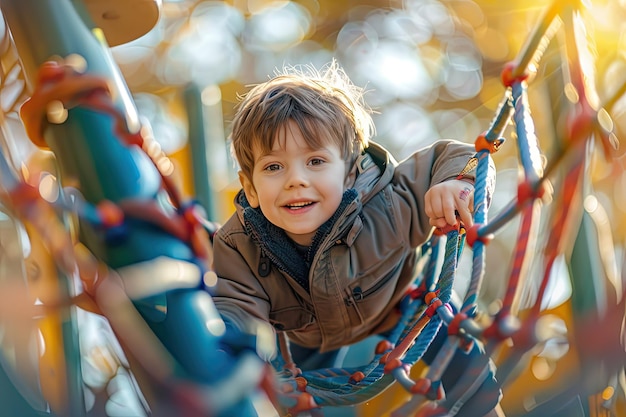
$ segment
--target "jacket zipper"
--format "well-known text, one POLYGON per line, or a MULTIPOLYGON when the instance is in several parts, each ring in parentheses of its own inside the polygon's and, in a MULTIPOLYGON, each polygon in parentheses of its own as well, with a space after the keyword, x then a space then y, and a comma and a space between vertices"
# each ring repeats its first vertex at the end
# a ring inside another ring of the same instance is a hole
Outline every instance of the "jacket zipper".
POLYGON ((352 289, 351 294, 345 298, 345 302, 347 306, 352 306, 353 304, 361 301, 379 289, 384 285, 385 285, 390 278, 390 274, 388 276, 378 282, 373 286, 364 291, 358 286, 352 289))

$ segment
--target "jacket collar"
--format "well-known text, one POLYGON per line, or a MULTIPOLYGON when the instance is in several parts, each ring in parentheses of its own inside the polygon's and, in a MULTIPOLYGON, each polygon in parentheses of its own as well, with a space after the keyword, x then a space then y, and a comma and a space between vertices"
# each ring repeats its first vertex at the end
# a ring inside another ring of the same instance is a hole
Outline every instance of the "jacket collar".
POLYGON ((362 204, 365 204, 372 196, 376 194, 389 184, 392 180, 397 162, 389 152, 382 146, 374 142, 370 142, 363 155, 357 159, 356 166, 358 173, 355 187, 359 192, 360 197, 362 204))

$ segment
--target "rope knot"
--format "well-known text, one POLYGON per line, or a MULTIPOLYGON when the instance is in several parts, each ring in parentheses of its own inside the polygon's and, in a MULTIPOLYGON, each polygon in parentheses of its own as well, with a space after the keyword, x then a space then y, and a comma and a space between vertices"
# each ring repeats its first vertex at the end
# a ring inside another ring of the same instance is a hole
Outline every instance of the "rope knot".
POLYGON ((489 140, 487 131, 478 135, 475 141, 475 149, 477 152, 488 151, 491 155, 497 152, 502 144, 505 142, 505 138, 501 137, 494 140, 489 140))
POLYGON ((425 312, 428 317, 432 317, 436 314, 436 310, 440 307, 443 306, 443 302, 438 298, 439 290, 432 292, 432 291, 427 293, 424 298, 426 303, 428 307, 425 312))
POLYGON ((440 236, 446 235, 451 232, 456 231, 460 231, 461 226, 459 221, 457 221, 455 225, 451 225, 447 224, 444 227, 440 228, 435 228, 433 234, 440 236))
POLYGON ((466 241, 469 246, 473 248, 475 241, 479 241, 486 245, 493 239, 493 235, 479 236, 479 230, 484 225, 480 223, 476 223, 466 230, 466 241))
POLYGON ((424 297, 427 292, 427 289, 424 281, 420 286, 419 286, 410 290, 408 294, 409 297, 413 300, 420 299, 424 297))
POLYGON ((441 381, 433 381, 428 378, 419 378, 414 384, 409 391, 413 394, 417 394, 422 395, 431 400, 436 401, 440 401, 445 399, 445 392, 441 381))
POLYGON ((103 200, 96 206, 96 210, 98 214, 98 217, 103 227, 108 229, 122 225, 124 218, 124 214, 122 210, 119 206, 112 202, 108 200, 103 200))
POLYGON ((461 326, 462 322, 468 318, 468 316, 464 313, 457 313, 453 318, 449 324, 448 327, 448 334, 451 335, 459 335, 462 333, 464 333, 460 326, 461 326))
POLYGON ((510 62, 505 64, 501 73, 501 81, 505 87, 512 87, 516 83, 520 83, 525 81, 529 78, 530 74, 527 72, 522 72, 518 74, 517 72, 519 69, 518 65, 514 62, 510 62))

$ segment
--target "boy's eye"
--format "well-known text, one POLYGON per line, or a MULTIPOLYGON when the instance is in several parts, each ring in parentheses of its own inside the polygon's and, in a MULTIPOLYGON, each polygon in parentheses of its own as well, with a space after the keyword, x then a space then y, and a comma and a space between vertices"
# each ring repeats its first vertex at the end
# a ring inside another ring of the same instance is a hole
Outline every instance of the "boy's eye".
POLYGON ((274 164, 270 164, 265 167, 264 170, 269 171, 276 171, 280 169, 280 165, 279 164, 273 163, 274 164))
POLYGON ((319 158, 314 158, 309 161, 309 164, 314 165, 320 165, 324 163, 325 161, 323 159, 319 158))

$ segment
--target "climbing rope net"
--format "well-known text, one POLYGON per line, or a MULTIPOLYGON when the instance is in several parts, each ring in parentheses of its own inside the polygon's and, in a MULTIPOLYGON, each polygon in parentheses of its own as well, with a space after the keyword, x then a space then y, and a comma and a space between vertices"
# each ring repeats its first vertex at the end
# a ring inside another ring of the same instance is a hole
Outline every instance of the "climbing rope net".
MULTIPOLYGON (((517 59, 507 65, 501 74, 505 95, 489 128, 475 139, 476 154, 468 168, 476 168, 474 225, 466 231, 462 228, 436 233, 427 248, 431 256, 429 265, 416 280, 416 288, 409 292, 401 305, 402 319, 388 338, 378 344, 374 358, 364 367, 307 371, 293 381, 293 389, 311 394, 313 403, 323 405, 340 405, 360 403, 383 391, 390 383, 397 382, 410 394, 410 400, 393 412, 392 416, 421 415, 455 415, 489 375, 489 362, 483 358, 474 362, 450 392, 446 393, 440 379, 457 350, 467 351, 476 342, 484 343, 486 356, 495 356, 504 341, 513 340, 513 347, 498 366, 496 391, 506 383, 524 356, 540 342, 537 329, 553 267, 559 256, 563 255, 582 215, 582 197, 588 190, 590 148, 599 146, 609 164, 616 163, 616 140, 609 124, 598 121, 625 91, 623 85, 600 107, 595 99, 596 94, 583 73, 576 20, 581 3, 573 2, 555 2, 548 8, 517 59), (563 145, 560 154, 546 163, 535 132, 527 91, 533 72, 560 27, 564 35, 564 47, 570 102, 565 109, 566 121, 556 134, 563 145), (476 320, 478 297, 485 274, 486 248, 494 234, 516 216, 520 217, 519 229, 504 297, 500 308, 488 323, 476 320), (505 141, 503 134, 510 123, 514 127, 521 174, 515 199, 488 221, 487 185, 489 156, 498 151, 505 141), (543 274, 534 304, 522 315, 514 306, 530 262, 536 254, 533 247, 533 231, 542 213, 535 208, 549 197, 559 206, 552 213, 543 258, 543 274), (464 242, 472 248, 472 267, 470 283, 461 307, 455 313, 449 304, 459 258, 464 242), (411 366, 420 360, 441 326, 447 328, 447 338, 423 377, 413 381, 410 375, 411 366), (553 196, 550 182, 558 172, 566 172, 553 196), (443 267, 436 269, 437 255, 443 256, 443 267), (438 250, 439 245, 445 245, 445 251, 438 250)), ((552 415, 570 397, 591 395, 609 386, 612 378, 589 374, 584 383, 577 379, 535 410, 533 415, 552 415)), ((620 333, 624 307, 622 302, 611 305, 597 305, 598 310, 612 310, 603 317, 613 319, 602 322, 608 332, 620 333)), ((596 270, 586 276, 571 272, 575 291, 584 291, 596 282, 606 282, 605 271, 596 270)), ((623 343, 604 345, 605 358, 619 358, 623 352, 623 343)), ((582 359, 584 369, 600 364, 600 359, 587 356, 582 359)), ((597 255, 592 252, 579 252, 575 255, 590 258, 597 255)), ((621 372, 621 360, 615 360, 610 366, 621 372)), ((588 353, 589 346, 580 345, 581 353, 588 353)), ((611 246, 602 250, 613 251, 611 246)))
MULTIPOLYGON (((288 353, 273 360, 280 388, 269 394, 277 408, 292 415, 321 414, 322 407, 359 404, 377 396, 394 383, 406 389, 410 399, 393 411, 391 416, 462 414, 463 405, 475 395, 498 396, 504 384, 514 376, 514 369, 540 341, 537 332, 552 270, 557 259, 569 250, 572 231, 584 228, 585 221, 581 200, 586 193, 591 149, 600 148, 609 164, 616 160, 614 133, 600 119, 626 91, 625 83, 601 107, 582 69, 576 18, 582 4, 573 0, 567 2, 555 2, 548 7, 522 51, 501 73, 505 94, 490 127, 475 140, 476 153, 466 168, 476 171, 474 225, 468 229, 462 226, 437 231, 421 251, 430 260, 398 307, 402 318, 377 346, 371 361, 361 366, 295 372, 288 353), (565 121, 556 131, 562 146, 558 155, 546 162, 536 135, 527 90, 542 55, 559 30, 562 34, 569 104, 564 108, 565 121), (520 221, 504 297, 500 309, 487 321, 477 320, 479 295, 486 272, 486 247, 497 232, 519 215, 520 221), (516 198, 489 220, 488 172, 490 156, 503 147, 505 130, 513 125, 520 170, 516 198), (535 301, 529 309, 522 312, 516 306, 516 299, 525 283, 528 265, 536 255, 533 249, 533 234, 540 212, 535 208, 548 198, 552 198, 554 207, 549 223, 546 245, 542 254, 543 272, 535 301), (484 354, 474 360, 452 389, 446 390, 440 380, 458 350, 469 351, 477 342, 484 346, 484 354), (452 291, 461 255, 466 245, 471 248, 472 263, 469 287, 459 308, 451 307, 452 291), (421 360, 437 334, 444 327, 447 337, 423 376, 415 380, 410 369, 421 360), (499 361, 495 377, 498 382, 489 393, 480 392, 483 382, 493 374, 491 360, 507 341, 513 341, 507 356, 499 361), (553 196, 550 182, 559 178, 553 196)), ((28 119, 33 142, 43 145, 40 109, 54 100, 87 106, 112 116, 117 134, 130 146, 146 147, 140 133, 124 131, 124 119, 107 100, 96 100, 108 95, 107 85, 95 77, 82 76, 80 85, 68 97, 40 94, 26 106, 23 116, 28 119), (98 90, 103 96, 85 93, 98 90)), ((59 234, 50 232, 53 216, 41 217, 36 213, 49 212, 51 206, 22 186, 3 156, 1 167, 3 187, 2 202, 13 209, 14 216, 33 224, 47 241, 55 240, 59 234)), ((196 256, 205 260, 203 227, 208 227, 191 205, 184 204, 165 174, 160 179, 181 218, 171 221, 155 216, 148 219, 189 244, 196 256)), ((54 208, 71 212, 100 227, 111 228, 118 226, 125 216, 139 217, 151 210, 148 206, 93 205, 85 201, 68 205, 61 202, 54 208)), ((587 382, 572 381, 571 385, 559 388, 546 403, 527 415, 548 415, 558 409, 564 397, 592 395, 602 390, 611 378, 604 373, 589 375, 587 382)), ((578 346, 585 370, 609 358, 613 376, 621 372, 623 347, 619 339, 599 346, 584 342, 578 346)), ((613 301, 595 307, 602 315, 590 315, 591 320, 578 323, 575 332, 590 331, 601 323, 610 332, 619 335, 624 314, 623 293, 613 301)), ((608 282, 601 267, 584 276, 576 271, 571 271, 574 291, 582 291, 589 282, 608 282)), ((71 243, 50 245, 61 262, 80 263, 79 258, 64 256, 71 243)), ((100 266, 91 260, 80 265, 84 269, 99 270, 100 266)), ((62 78, 54 68, 48 68, 48 81, 62 78)), ((285 353, 288 341, 281 339, 278 347, 285 353)), ((77 265, 62 265, 62 270, 70 270, 77 265)), ((90 290, 96 283, 86 281, 85 286, 90 290)), ((150 157, 157 167, 159 158, 150 157)), ((585 239, 579 232, 574 239, 585 239)))

